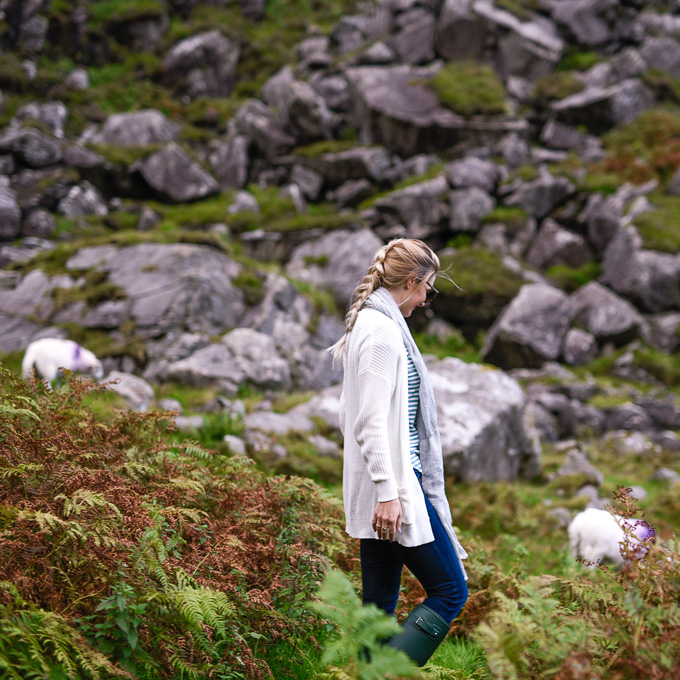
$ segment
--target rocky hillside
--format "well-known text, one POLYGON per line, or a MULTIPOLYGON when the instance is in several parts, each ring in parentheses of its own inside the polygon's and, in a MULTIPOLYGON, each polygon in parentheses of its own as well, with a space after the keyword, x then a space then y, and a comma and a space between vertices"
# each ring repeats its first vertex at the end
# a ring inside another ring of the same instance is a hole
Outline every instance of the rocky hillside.
MULTIPOLYGON (((153 386, 173 382, 219 392, 209 409, 231 411, 246 385, 266 392, 325 391, 288 420, 255 412, 248 445, 252 451, 280 431, 314 431, 320 415, 332 430, 338 379, 323 350, 339 336, 349 295, 376 248, 394 236, 422 237, 434 246, 457 285, 444 281, 431 313, 413 321, 426 350, 433 352, 449 472, 469 481, 532 477, 541 469, 535 432, 548 441, 611 430, 641 430, 658 445, 677 450, 680 408, 669 390, 680 372, 680 225, 680 23, 677 0, 379 0, 364 3, 262 0, 0 0, 0 351, 11 366, 31 340, 47 336, 72 337, 97 353, 145 405, 155 396, 153 386), (447 353, 495 364, 502 372, 466 366, 447 353)), ((335 455, 333 442, 316 432, 316 447, 335 455)))

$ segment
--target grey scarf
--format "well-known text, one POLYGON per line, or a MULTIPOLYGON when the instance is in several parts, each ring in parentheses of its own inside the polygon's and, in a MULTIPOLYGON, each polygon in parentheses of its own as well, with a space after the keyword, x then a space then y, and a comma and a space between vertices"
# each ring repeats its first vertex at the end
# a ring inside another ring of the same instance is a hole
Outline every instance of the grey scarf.
POLYGON ((448 534, 459 560, 465 559, 467 555, 457 538, 453 529, 450 508, 445 492, 443 460, 441 441, 437 423, 437 412, 433 387, 422 356, 413 338, 403 315, 392 295, 386 288, 380 287, 369 295, 364 306, 383 313, 395 322, 400 329, 403 341, 411 357, 420 378, 419 407, 416 417, 416 425, 420 442, 420 455, 423 472, 422 477, 422 487, 425 494, 430 501, 448 534))

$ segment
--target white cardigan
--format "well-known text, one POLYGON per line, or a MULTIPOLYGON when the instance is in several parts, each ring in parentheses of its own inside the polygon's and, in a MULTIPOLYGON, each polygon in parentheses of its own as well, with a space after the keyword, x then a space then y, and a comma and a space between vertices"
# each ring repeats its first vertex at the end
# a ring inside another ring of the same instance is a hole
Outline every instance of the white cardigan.
POLYGON ((343 386, 340 408, 340 425, 344 438, 343 492, 347 531, 353 538, 380 538, 372 528, 372 518, 377 503, 399 498, 402 509, 402 531, 393 539, 406 546, 416 546, 434 541, 423 495, 411 464, 408 424, 407 356, 400 329, 388 316, 374 309, 364 309, 359 312, 354 328, 348 336, 343 386))

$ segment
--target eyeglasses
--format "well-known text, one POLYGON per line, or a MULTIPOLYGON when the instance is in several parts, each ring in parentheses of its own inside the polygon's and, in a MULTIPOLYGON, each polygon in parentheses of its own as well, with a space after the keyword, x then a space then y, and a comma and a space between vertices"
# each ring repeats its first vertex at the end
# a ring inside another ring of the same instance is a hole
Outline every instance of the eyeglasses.
POLYGON ((429 304, 435 299, 439 292, 433 285, 426 281, 425 283, 428 287, 427 292, 426 290, 425 304, 429 304))

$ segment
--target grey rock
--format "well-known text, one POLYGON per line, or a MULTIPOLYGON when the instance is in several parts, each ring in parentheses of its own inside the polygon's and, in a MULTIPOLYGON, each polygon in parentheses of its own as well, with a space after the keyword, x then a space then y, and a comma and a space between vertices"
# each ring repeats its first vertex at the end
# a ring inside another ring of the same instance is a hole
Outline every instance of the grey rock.
POLYGON ((333 199, 341 208, 346 207, 356 207, 363 201, 371 196, 375 192, 375 187, 367 179, 360 179, 358 180, 350 180, 341 185, 333 194, 333 199))
POLYGON ((588 237, 598 254, 602 254, 611 240, 619 231, 623 223, 623 214, 626 198, 620 191, 611 196, 604 196, 600 194, 592 194, 588 196, 585 209, 578 218, 586 224, 588 237))
POLYGON ((396 61, 397 56, 394 50, 384 42, 380 41, 375 43, 361 53, 358 58, 358 65, 387 65, 392 64, 396 61))
POLYGON ((568 322, 559 309, 566 296, 564 292, 544 284, 527 284, 522 287, 519 293, 503 311, 489 330, 482 352, 484 359, 505 369, 524 367, 539 366, 546 361, 557 359, 560 355, 562 344, 568 328, 568 322))
POLYGON ((344 306, 348 304, 353 292, 368 268, 377 249, 384 244, 374 233, 367 229, 357 231, 339 230, 330 232, 318 239, 301 245, 294 250, 286 269, 287 275, 310 284, 315 287, 331 288, 336 299, 344 306))
POLYGON ((7 245, 0 245, 0 267, 5 267, 13 263, 20 263, 29 261, 40 252, 52 250, 56 247, 54 242, 35 237, 23 237, 18 245, 5 244, 7 245))
POLYGON ((597 46, 605 44, 611 40, 612 34, 608 24, 608 17, 619 4, 616 0, 550 0, 544 4, 550 9, 552 18, 572 36, 580 44, 591 46, 597 46))
POLYGON ((92 138, 93 143, 128 148, 139 148, 172 142, 178 138, 180 131, 180 126, 176 123, 171 121, 162 113, 154 109, 149 109, 136 112, 115 114, 108 117, 100 132, 92 138))
POLYGON ((173 47, 165 56, 163 64, 164 69, 163 82, 173 89, 181 96, 194 99, 200 96, 215 97, 229 97, 236 82, 236 70, 240 55, 240 49, 238 44, 228 39, 218 29, 186 38, 173 47))
POLYGON ((7 241, 15 239, 19 235, 21 228, 21 210, 17 201, 17 195, 11 186, 8 178, 0 176, 0 241, 7 241))
POLYGON ((296 47, 297 54, 300 59, 304 60, 319 53, 324 54, 328 53, 330 45, 330 40, 328 36, 324 35, 315 35, 301 41, 296 47))
POLYGON ((525 164, 531 157, 531 150, 527 141, 523 136, 517 133, 510 133, 502 138, 496 146, 497 151, 501 154, 510 168, 516 168, 525 164))
POLYGON ((655 471, 655 472, 649 479, 649 481, 656 481, 667 482, 670 484, 674 484, 680 480, 680 474, 672 469, 662 467, 655 471))
POLYGON ((475 186, 469 188, 454 190, 449 193, 449 230, 456 232, 477 232, 483 219, 495 208, 495 200, 484 191, 475 186))
POLYGON ((260 21, 265 17, 266 0, 240 0, 241 11, 245 17, 253 21, 260 21))
POLYGON ((11 152, 22 163, 31 168, 42 168, 55 165, 61 162, 63 155, 61 143, 38 130, 33 128, 17 129, 9 129, 0 139, 0 153, 11 152))
POLYGON ((83 170, 88 170, 104 166, 107 162, 103 156, 92 150, 78 144, 65 146, 63 162, 67 165, 83 170))
POLYGON ((94 267, 109 272, 108 281, 122 289, 132 304, 131 316, 139 330, 149 329, 156 335, 178 329, 215 334, 237 326, 245 310, 243 292, 230 284, 240 270, 240 266, 222 254, 208 247, 184 244, 141 244, 118 249, 113 246, 84 247, 66 263, 68 268, 83 271, 94 267))
POLYGON ((247 191, 239 191, 235 193, 232 204, 228 207, 227 212, 231 214, 243 212, 249 212, 260 213, 260 207, 255 197, 247 191))
POLYGON ((666 188, 666 193, 673 196, 680 196, 680 167, 668 182, 666 188))
POLYGON ((364 147, 359 146, 344 151, 323 153, 315 156, 306 157, 299 160, 301 164, 316 171, 323 176, 325 185, 331 188, 336 188, 350 180, 366 179, 375 182, 379 181, 390 167, 392 162, 389 154, 383 147, 364 147))
POLYGON ((64 83, 69 89, 76 90, 85 90, 89 89, 90 85, 89 75, 87 69, 78 67, 70 71, 65 80, 64 83))
POLYGON ((336 442, 321 435, 313 435, 308 437, 308 441, 316 450, 318 454, 323 457, 340 458, 341 456, 341 450, 339 446, 336 442))
POLYGON ((536 402, 530 402, 527 406, 526 413, 527 420, 530 424, 537 432, 541 441, 552 442, 557 441, 559 437, 559 433, 557 427, 557 421, 556 417, 540 404, 536 402))
POLYGON ((564 228, 551 219, 546 219, 543 223, 527 254, 527 262, 538 269, 547 269, 555 265, 561 264, 576 268, 581 266, 593 260, 593 254, 585 240, 582 236, 564 228))
POLYGON ((277 435, 284 435, 290 432, 297 432, 304 433, 314 431, 314 426, 311 420, 302 415, 290 412, 284 414, 271 412, 261 411, 247 414, 244 419, 244 424, 247 430, 257 430, 267 433, 277 435))
POLYGON ((180 432, 190 433, 197 430, 201 430, 204 425, 204 420, 202 416, 198 415, 188 416, 179 415, 174 418, 174 423, 180 432))
POLYGON ((79 217, 93 215, 104 216, 108 214, 108 209, 105 200, 97 189, 90 183, 85 180, 78 185, 72 187, 64 198, 59 203, 58 208, 58 212, 67 217, 79 217))
MULTIPOLYGON (((21 236, 36 237, 43 239, 49 238, 53 234, 57 227, 56 218, 49 212, 43 209, 39 208, 30 212, 23 221, 21 228, 21 236)), ((2 200, 0 197, 0 205, 2 200)), ((0 206, 0 214, 2 209, 0 206)), ((0 217, 0 224, 2 220, 0 217)))
POLYGON ((481 59, 487 35, 487 25, 483 18, 475 13, 472 8, 474 0, 445 0, 440 13, 436 29, 435 47, 438 55, 448 61, 464 59, 471 60, 481 59))
POLYGON ((668 74, 676 79, 680 78, 680 45, 677 41, 667 37, 663 38, 658 38, 648 37, 640 48, 641 55, 647 63, 650 68, 658 70, 668 74))
POLYGON ((373 208, 380 213, 385 221, 391 217, 393 222, 397 222, 404 225, 409 235, 415 238, 423 238, 428 236, 436 227, 441 220, 446 217, 448 211, 443 199, 447 193, 448 187, 445 177, 441 174, 434 178, 416 183, 390 193, 379 199, 373 203, 373 208))
POLYGON ((576 190, 573 184, 567 179, 563 177, 554 177, 549 172, 544 170, 538 178, 523 184, 510 196, 506 200, 507 205, 519 205, 532 215, 538 219, 542 219, 550 214, 561 204, 574 194, 576 190))
POLYGON ((142 411, 146 411, 154 398, 154 389, 142 378, 135 375, 118 371, 111 371, 102 381, 110 389, 126 399, 133 410, 142 411))
POLYGON ((222 190, 240 189, 246 186, 248 178, 248 167, 249 163, 248 150, 248 139, 242 135, 237 135, 225 141, 221 140, 212 140, 209 145, 208 162, 222 190))
POLYGON ((380 175, 381 183, 396 184, 401 181, 410 177, 414 177, 425 174, 432 168, 441 164, 441 159, 435 154, 419 154, 403 160, 396 157, 393 158, 393 165, 380 175))
POLYGON ((343 386, 339 384, 322 389, 309 400, 292 408, 288 413, 301 415, 313 420, 320 419, 332 431, 340 433, 339 417, 340 405, 340 398, 343 386))
POLYGON ((561 530, 566 530, 571 522, 571 515, 568 509, 561 507, 549 509, 548 515, 553 518, 557 526, 561 530))
POLYGON ((77 322, 85 328, 117 329, 130 317, 131 303, 129 300, 110 300, 102 303, 93 308, 86 311, 82 317, 77 322))
POLYGON ((26 104, 18 109, 14 120, 19 122, 30 121, 36 121, 41 123, 49 128, 53 136, 61 140, 64 136, 64 126, 68 117, 68 110, 62 102, 48 102, 43 104, 34 103, 26 104))
POLYGON ((637 399, 635 404, 643 409, 653 421, 655 426, 663 429, 676 430, 680 429, 680 407, 669 401, 665 401, 649 399, 637 399))
POLYGON ((550 108, 560 121, 573 125, 585 125, 589 131, 595 134, 601 134, 614 127, 630 123, 641 113, 655 104, 655 98, 650 89, 637 79, 628 79, 606 88, 591 87, 552 104, 550 108))
POLYGON ((162 219, 161 215, 153 210, 148 205, 143 205, 140 211, 137 227, 138 231, 151 231, 162 219))
POLYGON ((648 317, 650 328, 649 341, 660 350, 669 353, 674 352, 680 344, 680 313, 674 312, 669 312, 648 317))
POLYGON ((643 431, 652 429, 652 420, 644 409, 629 402, 611 410, 606 415, 606 429, 611 430, 639 430, 643 431))
POLYGON ((445 471, 464 482, 492 482, 534 478, 541 472, 540 452, 535 434, 529 428, 525 418, 526 397, 518 383, 501 371, 490 371, 482 366, 471 364, 450 357, 429 364, 428 369, 432 376, 438 410, 438 421, 442 442, 445 471))
POLYGON ((593 335, 585 331, 578 328, 571 328, 565 337, 562 353, 566 362, 571 365, 584 365, 589 363, 597 356, 598 350, 597 341, 593 335))
POLYGON ((219 193, 220 188, 217 182, 205 169, 177 144, 172 143, 159 151, 151 154, 143 161, 140 171, 145 180, 149 185, 163 200, 175 203, 186 202, 200 199, 219 193))
POLYGON ((600 486, 604 480, 604 474, 592 465, 582 450, 577 446, 568 450, 564 461, 558 470, 551 477, 551 481, 574 475, 584 475, 590 482, 596 486, 600 486))
POLYGON ((633 305, 621 298, 604 286, 594 281, 592 281, 575 291, 561 307, 561 311, 568 319, 570 324, 575 324, 586 330, 596 338, 600 344, 613 343, 617 345, 621 345, 631 341, 639 334, 643 322, 642 318, 633 305))
POLYGON ((571 399, 560 411, 558 415, 558 424, 561 438, 576 436, 595 436, 601 434, 605 429, 605 414, 600 410, 592 406, 586 405, 575 399, 571 399))
POLYGON ((648 312, 655 313, 680 308, 680 263, 675 255, 641 249, 642 242, 634 227, 626 227, 617 234, 608 245, 603 257, 603 274, 600 280, 620 294, 624 295, 648 312))
POLYGON ((239 386, 248 383, 260 389, 284 390, 290 388, 290 368, 288 363, 278 355, 274 342, 271 337, 248 328, 237 328, 223 336, 221 341, 199 350, 187 358, 173 363, 168 367, 167 378, 173 380, 179 380, 189 385, 198 387, 217 386, 228 394, 236 394, 239 386))
POLYGON ((318 73, 317 77, 310 78, 310 84, 315 90, 324 100, 329 108, 334 111, 345 112, 349 110, 349 90, 347 81, 344 75, 338 74, 327 75, 318 73))
POLYGON ((237 456, 246 456, 247 454, 246 444, 243 439, 234 435, 224 435, 223 440, 226 445, 231 453, 237 456))
POLYGON ((505 117, 464 119, 440 104, 434 91, 424 84, 435 74, 442 64, 435 62, 434 66, 422 67, 400 66, 384 67, 358 67, 346 69, 345 73, 349 86, 351 123, 357 128, 362 143, 383 144, 393 152, 403 157, 408 157, 420 152, 443 153, 447 150, 460 145, 472 147, 494 144, 510 131, 526 131, 527 125, 525 121, 505 117))
POLYGON ((248 139, 252 140, 260 153, 270 161, 290 151, 296 144, 295 138, 284 130, 283 125, 274 111, 260 100, 248 100, 239 109, 230 122, 230 128, 233 134, 242 134, 248 139))
POLYGON ((163 398, 165 399, 160 399, 157 403, 158 408, 163 411, 175 412, 182 416, 183 412, 183 408, 179 400, 172 398, 163 398))
MULTIPOLYGON (((0 176, 8 176, 14 174, 16 167, 13 156, 10 154, 0 155, 0 176)), ((0 101, 0 111, 2 109, 0 101)))
POLYGON ((434 58, 435 17, 431 12, 423 10, 414 15, 410 21, 390 37, 387 44, 397 55, 400 62, 413 65, 430 63, 434 58))
POLYGON ((279 191, 279 197, 290 199, 295 209, 298 214, 303 214, 307 212, 307 204, 300 188, 297 184, 292 183, 282 187, 279 191))
POLYGON ((451 162, 446 165, 445 169, 450 185, 454 188, 467 188, 476 187, 489 194, 494 192, 499 181, 506 173, 503 167, 493 162, 477 158, 473 156, 469 156, 462 159, 451 162))
POLYGON ((590 145, 597 142, 596 138, 582 132, 571 126, 551 119, 546 123, 541 132, 540 138, 542 142, 551 148, 565 150, 584 150, 590 145))
POLYGON ((324 178, 322 174, 300 163, 296 163, 293 167, 290 174, 290 181, 296 184, 308 200, 315 201, 319 198, 323 184, 324 178))

